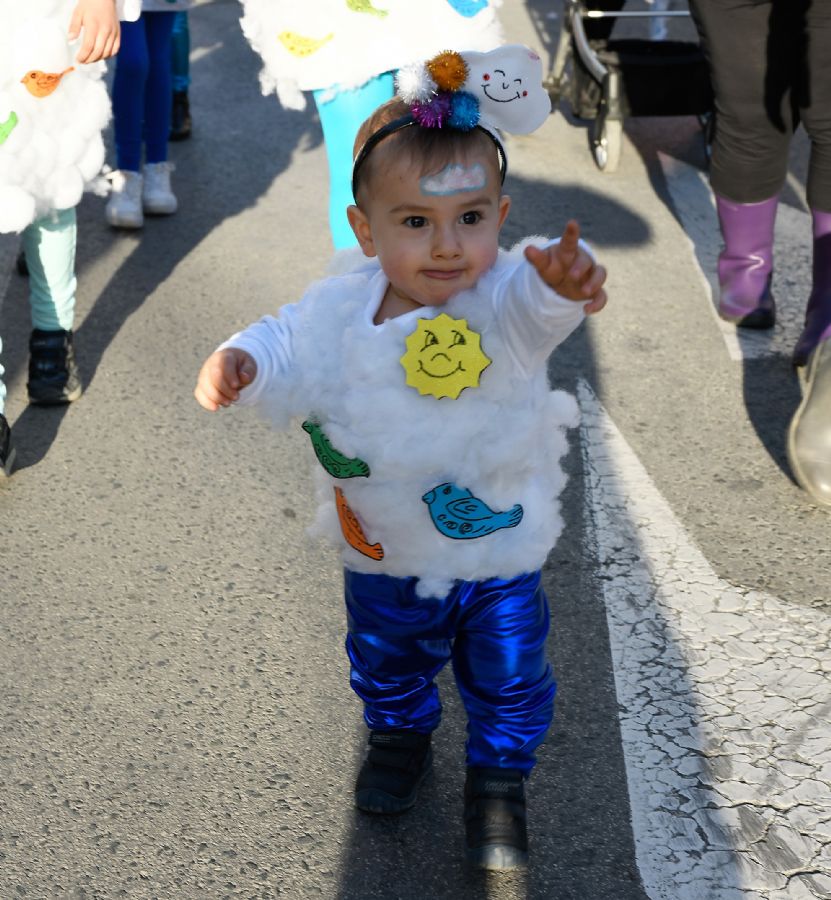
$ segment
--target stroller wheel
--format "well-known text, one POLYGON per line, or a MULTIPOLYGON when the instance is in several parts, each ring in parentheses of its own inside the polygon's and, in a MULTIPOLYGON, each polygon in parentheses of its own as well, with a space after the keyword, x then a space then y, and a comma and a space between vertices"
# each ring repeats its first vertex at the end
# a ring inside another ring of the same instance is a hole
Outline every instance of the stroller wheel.
POLYGON ((612 173, 618 170, 622 147, 623 124, 620 119, 610 119, 600 115, 594 122, 591 137, 592 152, 595 162, 600 170, 606 173, 612 173))

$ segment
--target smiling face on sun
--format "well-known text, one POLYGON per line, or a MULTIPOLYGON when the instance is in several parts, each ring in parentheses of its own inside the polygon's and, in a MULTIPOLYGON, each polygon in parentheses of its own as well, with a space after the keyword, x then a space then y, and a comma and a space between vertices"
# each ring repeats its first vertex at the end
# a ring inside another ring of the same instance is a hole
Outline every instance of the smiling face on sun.
POLYGON ((415 388, 423 395, 456 399, 464 388, 478 386, 481 373, 492 361, 482 352, 479 334, 470 330, 465 319, 455 319, 442 312, 432 320, 420 319, 416 328, 406 339, 407 352, 399 360, 407 373, 406 384, 415 388))

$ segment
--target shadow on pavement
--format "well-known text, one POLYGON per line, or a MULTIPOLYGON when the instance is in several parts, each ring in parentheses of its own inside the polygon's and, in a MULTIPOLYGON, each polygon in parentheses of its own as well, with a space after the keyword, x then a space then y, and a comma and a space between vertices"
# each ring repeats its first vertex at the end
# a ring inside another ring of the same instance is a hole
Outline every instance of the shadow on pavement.
MULTIPOLYGON (((259 58, 247 48, 238 23, 239 5, 229 0, 201 5, 191 19, 192 52, 197 56, 191 67, 194 132, 190 141, 170 144, 169 157, 181 173, 188 169, 191 178, 173 176, 173 186, 179 201, 179 211, 172 217, 146 218, 144 229, 132 233, 109 228, 104 221, 104 202, 87 194, 78 209, 78 246, 76 268, 79 285, 79 312, 82 305, 87 272, 99 256, 113 251, 128 255, 96 298, 75 332, 76 354, 84 385, 90 387, 109 345, 128 319, 190 253, 225 220, 254 205, 289 164, 297 146, 312 147, 322 139, 313 113, 284 111, 274 97, 263 98, 258 88, 259 58), (211 100, 222 95, 222 106, 211 100), (246 177, 234 177, 244 169, 246 177)), ((18 452, 17 470, 35 465, 45 456, 57 435, 68 408, 36 408, 28 406, 13 425, 18 452)), ((4 311, 4 352, 7 383, 27 365, 29 318, 26 279, 13 274, 4 311)), ((111 129, 108 142, 108 160, 114 164, 111 129)))

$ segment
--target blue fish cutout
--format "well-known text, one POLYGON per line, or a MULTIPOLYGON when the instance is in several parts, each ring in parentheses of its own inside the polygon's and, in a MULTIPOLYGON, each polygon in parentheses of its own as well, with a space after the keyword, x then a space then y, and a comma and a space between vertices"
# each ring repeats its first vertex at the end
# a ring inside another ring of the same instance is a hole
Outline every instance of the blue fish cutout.
POLYGON ((451 7, 462 16, 472 18, 488 6, 488 0, 447 0, 451 7))
POLYGON ((428 505, 433 523, 442 534, 453 539, 469 539, 481 537, 501 529, 516 527, 524 516, 522 506, 518 504, 504 512, 495 512, 468 490, 462 489, 451 483, 444 483, 434 488, 423 496, 422 500, 428 505))

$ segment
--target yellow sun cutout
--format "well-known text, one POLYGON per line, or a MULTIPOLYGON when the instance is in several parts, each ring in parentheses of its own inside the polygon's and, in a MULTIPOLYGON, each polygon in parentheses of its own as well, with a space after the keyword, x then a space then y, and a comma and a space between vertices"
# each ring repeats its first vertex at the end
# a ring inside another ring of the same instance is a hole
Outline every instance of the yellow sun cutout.
POLYGON ((399 359, 407 375, 406 384, 415 388, 423 395, 456 399, 464 388, 478 386, 481 373, 491 362, 481 349, 480 335, 469 329, 465 319, 454 319, 442 312, 435 319, 419 319, 417 329, 406 338, 407 352, 399 359))

